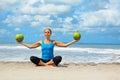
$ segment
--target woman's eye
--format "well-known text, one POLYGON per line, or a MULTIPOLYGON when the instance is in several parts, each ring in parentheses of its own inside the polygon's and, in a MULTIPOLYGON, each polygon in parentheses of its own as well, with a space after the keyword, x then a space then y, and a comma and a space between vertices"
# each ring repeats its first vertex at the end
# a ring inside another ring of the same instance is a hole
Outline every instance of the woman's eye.
POLYGON ((44 32, 47 33, 51 33, 49 32, 44 32))

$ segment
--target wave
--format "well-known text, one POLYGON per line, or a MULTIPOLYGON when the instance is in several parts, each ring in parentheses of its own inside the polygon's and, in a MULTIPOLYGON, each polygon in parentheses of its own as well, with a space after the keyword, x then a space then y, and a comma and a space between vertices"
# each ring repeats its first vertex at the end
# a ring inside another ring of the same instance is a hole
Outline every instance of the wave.
POLYGON ((66 51, 75 52, 84 52, 91 53, 95 53, 108 54, 120 54, 120 49, 110 49, 106 48, 108 49, 96 48, 56 48, 56 50, 64 51, 62 50, 66 51))
MULTIPOLYGON (((108 48, 102 47, 102 48, 85 47, 84 48, 79 46, 77 47, 71 46, 69 47, 64 48, 62 47, 55 47, 55 54, 57 55, 61 55, 63 58, 63 62, 84 62, 82 63, 91 62, 101 63, 104 62, 106 63, 111 62, 119 62, 120 64, 120 49, 117 49, 113 47, 114 48, 108 48), (67 54, 69 53, 75 53, 73 54, 67 54)), ((29 61, 29 57, 32 55, 40 56, 41 48, 41 47, 36 48, 32 50, 30 50, 27 48, 21 45, 3 45, 1 46, 0 44, 0 61, 23 61, 21 62, 25 61, 29 61)))
MULTIPOLYGON (((85 53, 83 52, 88 53, 93 53, 106 54, 120 54, 120 49, 116 49, 106 48, 88 48, 74 47, 68 47, 64 48, 60 47, 55 47, 55 51, 58 51, 62 52, 60 51, 69 52, 78 52, 85 53)), ((6 46, 0 46, 0 50, 6 49, 5 50, 7 49, 8 50, 27 50, 29 49, 23 46, 10 46, 4 45, 6 46)), ((39 48, 36 48, 36 50, 41 50, 41 47, 37 47, 39 48)))
POLYGON ((0 49, 8 49, 12 50, 17 49, 28 49, 26 47, 22 46, 0 46, 0 49))

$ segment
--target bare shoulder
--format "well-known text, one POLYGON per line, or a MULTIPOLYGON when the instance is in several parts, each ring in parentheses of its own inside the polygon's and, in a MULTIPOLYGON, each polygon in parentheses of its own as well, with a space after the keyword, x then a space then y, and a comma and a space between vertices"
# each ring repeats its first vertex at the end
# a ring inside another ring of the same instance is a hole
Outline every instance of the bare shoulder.
POLYGON ((62 43, 56 40, 53 41, 53 42, 55 45, 60 43, 62 43))
POLYGON ((58 42, 55 40, 53 40, 53 43, 56 44, 58 42))

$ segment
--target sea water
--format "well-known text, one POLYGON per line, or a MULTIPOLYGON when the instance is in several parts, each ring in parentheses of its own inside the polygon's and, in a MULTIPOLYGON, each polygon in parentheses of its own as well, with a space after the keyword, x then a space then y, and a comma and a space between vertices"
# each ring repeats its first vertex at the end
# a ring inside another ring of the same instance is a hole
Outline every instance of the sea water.
MULTIPOLYGON (((115 62, 116 63, 120 63, 120 45, 103 44, 83 44, 78 43, 74 44, 68 47, 56 47, 55 45, 54 50, 54 54, 55 56, 59 55, 62 56, 62 60, 63 64, 64 62, 69 63, 69 62, 76 63, 87 63, 91 62, 98 63, 111 63, 115 62)), ((41 52, 41 46, 37 48, 33 49, 29 49, 24 46, 23 46, 19 44, 0 44, 0 61, 9 62, 9 61, 18 62, 26 62, 30 61, 30 56, 34 56, 41 57, 42 53, 41 52)))

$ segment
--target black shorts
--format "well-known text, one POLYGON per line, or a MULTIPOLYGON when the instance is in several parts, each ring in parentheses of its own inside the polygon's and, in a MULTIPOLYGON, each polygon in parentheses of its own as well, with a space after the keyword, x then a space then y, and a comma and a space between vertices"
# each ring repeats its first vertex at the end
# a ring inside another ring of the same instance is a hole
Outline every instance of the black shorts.
MULTIPOLYGON (((37 65, 37 66, 41 66, 39 64, 40 60, 46 63, 50 61, 51 60, 44 60, 35 56, 31 56, 30 58, 31 62, 37 65)), ((57 67, 60 62, 61 62, 62 58, 61 56, 57 56, 52 59, 54 62, 57 67)))

